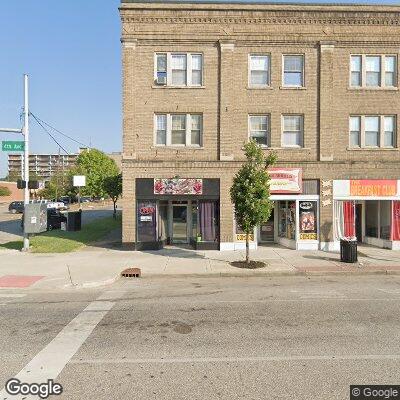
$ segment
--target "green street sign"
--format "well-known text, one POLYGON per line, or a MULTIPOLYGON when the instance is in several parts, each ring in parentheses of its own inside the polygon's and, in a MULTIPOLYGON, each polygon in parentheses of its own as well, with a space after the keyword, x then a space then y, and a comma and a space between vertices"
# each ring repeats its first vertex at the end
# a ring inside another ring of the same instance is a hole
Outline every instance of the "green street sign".
POLYGON ((24 146, 24 141, 2 141, 2 151, 19 152, 20 152, 24 151, 25 147, 24 146))

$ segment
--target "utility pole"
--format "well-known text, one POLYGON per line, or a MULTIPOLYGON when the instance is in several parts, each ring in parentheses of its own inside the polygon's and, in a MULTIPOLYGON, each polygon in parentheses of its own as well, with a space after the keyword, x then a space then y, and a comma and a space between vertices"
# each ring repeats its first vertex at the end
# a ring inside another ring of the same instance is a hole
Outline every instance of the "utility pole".
MULTIPOLYGON (((24 198, 24 205, 29 204, 29 190, 28 186, 29 182, 29 109, 28 86, 28 75, 24 74, 24 106, 23 110, 24 118, 24 124, 22 129, 8 128, 0 128, 0 132, 18 133, 22 133, 24 136, 24 173, 23 180, 25 181, 24 198)), ((29 239, 28 234, 24 232, 23 251, 29 251, 29 239)))

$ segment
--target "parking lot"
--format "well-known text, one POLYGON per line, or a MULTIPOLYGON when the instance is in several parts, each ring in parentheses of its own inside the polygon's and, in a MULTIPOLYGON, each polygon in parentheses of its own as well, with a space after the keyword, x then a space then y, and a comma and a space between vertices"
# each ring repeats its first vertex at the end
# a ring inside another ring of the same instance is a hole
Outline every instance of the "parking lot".
MULTIPOLYGON (((21 222, 22 214, 13 214, 8 211, 8 204, 0 204, 0 244, 2 244, 13 241, 20 240, 22 236, 21 222)), ((112 206, 104 206, 101 204, 94 203, 89 205, 83 204, 82 222, 83 224, 87 222, 95 220, 95 219, 107 217, 112 215, 112 206)))

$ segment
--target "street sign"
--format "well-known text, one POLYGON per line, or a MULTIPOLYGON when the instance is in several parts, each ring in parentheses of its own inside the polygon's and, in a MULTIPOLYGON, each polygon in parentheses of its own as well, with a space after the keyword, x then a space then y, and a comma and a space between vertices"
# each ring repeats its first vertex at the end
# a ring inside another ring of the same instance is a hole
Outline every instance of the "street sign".
POLYGON ((76 187, 82 187, 86 186, 86 176, 81 176, 75 175, 77 176, 73 176, 73 186, 76 187))
POLYGON ((25 148, 24 143, 24 141, 2 141, 2 151, 21 152, 23 152, 25 148))

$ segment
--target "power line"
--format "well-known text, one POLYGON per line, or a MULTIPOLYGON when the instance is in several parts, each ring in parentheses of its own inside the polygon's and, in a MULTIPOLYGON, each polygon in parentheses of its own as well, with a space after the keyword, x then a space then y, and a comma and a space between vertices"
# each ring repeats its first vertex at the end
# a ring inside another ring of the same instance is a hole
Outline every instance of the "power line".
POLYGON ((30 116, 31 114, 35 120, 42 128, 53 140, 65 153, 69 155, 70 153, 57 141, 54 137, 43 125, 37 118, 34 114, 30 112, 30 116))
MULTIPOLYGON (((92 148, 91 147, 86 144, 81 142, 66 134, 57 129, 48 123, 42 120, 38 117, 33 116, 38 120, 38 121, 52 129, 61 135, 65 137, 78 144, 88 148, 92 148)), ((33 115, 32 112, 31 114, 33 115)))

